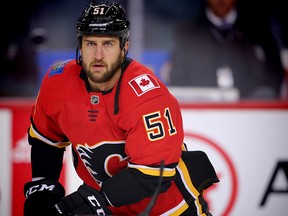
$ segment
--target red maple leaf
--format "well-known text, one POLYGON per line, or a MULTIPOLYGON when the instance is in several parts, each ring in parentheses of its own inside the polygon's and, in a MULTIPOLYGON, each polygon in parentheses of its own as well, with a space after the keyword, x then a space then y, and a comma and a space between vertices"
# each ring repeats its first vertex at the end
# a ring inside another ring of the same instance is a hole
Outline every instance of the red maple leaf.
POLYGON ((140 83, 138 83, 142 86, 145 86, 149 84, 150 82, 150 80, 145 80, 147 79, 142 78, 140 83))

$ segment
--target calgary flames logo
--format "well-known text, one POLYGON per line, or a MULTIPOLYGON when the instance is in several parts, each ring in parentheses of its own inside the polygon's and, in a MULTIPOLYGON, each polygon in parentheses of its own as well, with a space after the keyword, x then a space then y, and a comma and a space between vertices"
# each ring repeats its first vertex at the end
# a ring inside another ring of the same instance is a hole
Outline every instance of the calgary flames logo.
POLYGON ((125 153, 124 149, 125 145, 125 141, 121 141, 117 142, 113 141, 111 142, 107 142, 101 143, 91 146, 87 144, 83 145, 77 145, 76 149, 79 157, 90 174, 99 185, 102 185, 102 182, 108 178, 116 174, 120 170, 126 167, 128 162, 128 157, 125 153))

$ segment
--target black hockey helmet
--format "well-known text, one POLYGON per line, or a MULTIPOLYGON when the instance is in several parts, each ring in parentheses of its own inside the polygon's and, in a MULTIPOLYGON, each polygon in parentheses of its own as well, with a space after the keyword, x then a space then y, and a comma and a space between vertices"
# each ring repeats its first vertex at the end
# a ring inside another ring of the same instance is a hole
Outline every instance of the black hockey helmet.
POLYGON ((116 2, 108 3, 110 2, 104 3, 97 3, 93 0, 83 11, 81 17, 77 20, 76 27, 77 37, 80 44, 81 44, 81 37, 84 35, 107 35, 118 36, 120 40, 120 44, 121 50, 124 46, 126 41, 128 41, 130 32, 130 23, 127 17, 126 13, 124 9, 121 5, 116 2))

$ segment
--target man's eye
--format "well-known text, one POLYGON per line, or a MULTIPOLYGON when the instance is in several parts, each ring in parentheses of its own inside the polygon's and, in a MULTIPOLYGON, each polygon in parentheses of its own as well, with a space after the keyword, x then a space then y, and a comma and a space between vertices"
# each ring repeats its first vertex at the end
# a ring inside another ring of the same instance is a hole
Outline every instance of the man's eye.
POLYGON ((94 46, 96 44, 92 42, 88 42, 87 45, 88 46, 94 46))
POLYGON ((105 42, 104 45, 105 47, 109 47, 113 46, 113 43, 109 42, 105 42))

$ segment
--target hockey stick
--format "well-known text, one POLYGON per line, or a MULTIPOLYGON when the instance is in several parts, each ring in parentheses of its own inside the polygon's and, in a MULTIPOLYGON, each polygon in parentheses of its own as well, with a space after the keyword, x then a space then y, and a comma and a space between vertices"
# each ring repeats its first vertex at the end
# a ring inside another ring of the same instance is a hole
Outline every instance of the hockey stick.
POLYGON ((160 174, 158 184, 150 201, 147 206, 138 216, 149 216, 150 213, 155 204, 155 203, 160 191, 161 185, 163 181, 164 162, 162 159, 160 167, 160 174))

